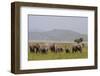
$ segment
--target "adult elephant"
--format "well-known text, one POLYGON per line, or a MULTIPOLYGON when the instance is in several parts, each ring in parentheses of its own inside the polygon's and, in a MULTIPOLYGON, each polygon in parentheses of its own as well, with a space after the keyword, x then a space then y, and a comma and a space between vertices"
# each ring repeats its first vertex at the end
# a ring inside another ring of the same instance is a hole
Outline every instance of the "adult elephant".
POLYGON ((63 52, 63 48, 59 47, 56 48, 56 53, 59 53, 63 52))
POLYGON ((56 53, 60 52, 61 48, 58 48, 55 44, 51 44, 53 45, 50 45, 50 48, 51 52, 56 53))
POLYGON ((72 46, 72 53, 78 52, 82 53, 82 46, 79 44, 72 46))
POLYGON ((40 53, 40 45, 38 44, 34 44, 36 45, 32 45, 28 48, 30 48, 30 52, 37 53, 35 54, 40 53))
POLYGON ((30 52, 36 53, 35 52, 35 50, 33 45, 31 45, 30 47, 29 45, 30 52))
POLYGON ((40 48, 40 52, 43 54, 47 54, 48 53, 48 49, 44 48, 40 48))
POLYGON ((40 53, 40 45, 38 44, 37 43, 34 47, 36 55, 38 53, 40 53))

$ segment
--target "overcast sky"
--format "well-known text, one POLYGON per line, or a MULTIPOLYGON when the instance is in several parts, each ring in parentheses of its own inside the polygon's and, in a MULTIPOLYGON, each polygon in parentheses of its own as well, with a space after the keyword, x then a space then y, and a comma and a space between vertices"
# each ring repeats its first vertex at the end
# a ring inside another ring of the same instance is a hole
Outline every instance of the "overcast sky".
POLYGON ((42 32, 47 31, 48 31, 56 29, 61 29, 74 31, 82 34, 87 34, 88 30, 88 18, 86 17, 81 17, 67 16, 47 16, 39 15, 41 16, 37 15, 29 15, 28 17, 29 21, 28 19, 29 23, 28 28, 29 32, 35 32, 33 31, 40 32, 44 31, 42 32))

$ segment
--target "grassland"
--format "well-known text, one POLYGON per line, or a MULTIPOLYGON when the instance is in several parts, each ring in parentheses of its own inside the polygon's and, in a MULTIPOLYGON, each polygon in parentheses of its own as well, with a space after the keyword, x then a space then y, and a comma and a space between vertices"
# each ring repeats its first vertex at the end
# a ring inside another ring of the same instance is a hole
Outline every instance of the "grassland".
MULTIPOLYGON (((82 49, 82 53, 79 52, 75 53, 69 52, 71 53, 66 53, 65 51, 60 53, 54 53, 49 50, 47 54, 43 54, 39 53, 38 54, 30 52, 29 50, 28 55, 28 60, 49 60, 62 59, 79 59, 88 58, 88 47, 86 46, 82 49)), ((63 45, 63 46, 67 45, 67 47, 71 47, 73 45, 68 43, 63 45)))

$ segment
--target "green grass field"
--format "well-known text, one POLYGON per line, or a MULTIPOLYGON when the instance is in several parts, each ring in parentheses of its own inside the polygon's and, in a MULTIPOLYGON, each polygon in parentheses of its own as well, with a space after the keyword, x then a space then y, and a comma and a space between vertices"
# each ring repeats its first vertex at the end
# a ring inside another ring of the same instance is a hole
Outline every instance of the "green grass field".
MULTIPOLYGON (((49 51, 48 52, 47 54, 43 54, 39 53, 38 54, 30 52, 29 50, 28 55, 28 60, 49 60, 62 59, 77 59, 88 58, 88 50, 87 45, 85 48, 84 46, 82 53, 79 52, 75 53, 69 52, 71 53, 66 53, 65 51, 60 53, 53 53, 49 51)), ((71 44, 66 44, 69 45, 71 46, 71 44)))

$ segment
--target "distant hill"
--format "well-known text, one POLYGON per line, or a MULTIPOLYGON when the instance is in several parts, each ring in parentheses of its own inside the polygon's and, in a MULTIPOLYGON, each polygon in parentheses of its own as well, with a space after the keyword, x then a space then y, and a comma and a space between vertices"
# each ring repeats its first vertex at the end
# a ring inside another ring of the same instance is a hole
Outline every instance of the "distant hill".
POLYGON ((73 41, 77 38, 81 38, 80 37, 84 38, 84 41, 87 41, 87 35, 81 34, 73 31, 67 30, 54 29, 54 30, 43 32, 28 32, 28 39, 31 40, 46 40, 59 41, 73 41))

